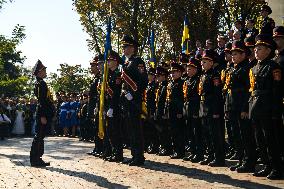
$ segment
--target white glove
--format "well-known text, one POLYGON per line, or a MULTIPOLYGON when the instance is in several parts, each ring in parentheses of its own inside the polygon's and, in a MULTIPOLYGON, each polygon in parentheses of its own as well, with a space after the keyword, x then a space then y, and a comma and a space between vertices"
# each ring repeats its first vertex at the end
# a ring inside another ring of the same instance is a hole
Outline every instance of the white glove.
POLYGON ((132 95, 129 93, 128 92, 125 96, 128 101, 129 99, 129 101, 133 99, 132 95))
POLYGON ((113 109, 110 108, 107 112, 107 116, 111 118, 113 117, 113 109))

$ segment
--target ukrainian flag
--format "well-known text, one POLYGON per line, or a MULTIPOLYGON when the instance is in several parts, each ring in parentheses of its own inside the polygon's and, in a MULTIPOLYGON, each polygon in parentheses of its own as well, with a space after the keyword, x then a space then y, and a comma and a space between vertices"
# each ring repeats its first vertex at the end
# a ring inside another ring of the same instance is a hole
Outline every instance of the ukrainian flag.
POLYGON ((105 63, 104 61, 103 76, 103 81, 101 87, 100 99, 99 116, 99 122, 98 135, 100 139, 103 139, 104 137, 104 126, 105 122, 104 115, 104 109, 105 96, 108 74, 108 68, 107 64, 109 53, 110 55, 111 47, 111 14, 108 19, 107 28, 106 38, 105 47, 104 57, 105 63))
POLYGON ((186 54, 189 54, 189 47, 188 43, 190 38, 189 33, 189 21, 187 17, 188 16, 185 16, 184 21, 184 27, 182 39, 182 52, 186 54))

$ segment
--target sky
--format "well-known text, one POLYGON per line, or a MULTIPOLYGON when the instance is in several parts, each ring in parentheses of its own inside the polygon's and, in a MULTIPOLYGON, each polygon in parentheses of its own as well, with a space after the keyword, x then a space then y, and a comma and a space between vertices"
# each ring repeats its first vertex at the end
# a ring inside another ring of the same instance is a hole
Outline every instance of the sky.
POLYGON ((23 42, 18 48, 27 58, 23 65, 33 67, 37 60, 40 59, 47 68, 47 72, 56 72, 61 63, 67 63, 71 65, 81 64, 85 68, 89 66, 89 61, 92 59, 93 55, 88 49, 86 40, 88 36, 83 30, 79 20, 79 16, 73 9, 72 0, 14 0, 14 2, 5 4, 2 10, 0 10, 0 34, 11 38, 12 31, 17 24, 25 26, 26 39, 23 42))

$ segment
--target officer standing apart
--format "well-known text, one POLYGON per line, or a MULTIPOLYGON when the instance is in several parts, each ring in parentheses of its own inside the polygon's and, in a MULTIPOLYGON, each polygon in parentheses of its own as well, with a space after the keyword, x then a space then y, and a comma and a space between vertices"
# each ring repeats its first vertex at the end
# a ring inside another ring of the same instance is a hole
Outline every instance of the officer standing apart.
POLYGON ((47 163, 42 160, 42 156, 44 153, 44 139, 47 131, 47 127, 50 122, 51 122, 54 112, 53 102, 51 94, 49 90, 45 81, 43 80, 46 76, 46 68, 42 63, 40 60, 38 60, 33 70, 33 75, 36 76, 36 82, 34 92, 38 100, 38 103, 36 115, 36 134, 33 140, 30 153, 30 160, 31 166, 36 167, 43 167, 51 165, 49 164, 51 163, 47 163))
POLYGON ((143 165, 145 160, 144 155, 144 148, 143 129, 141 123, 142 101, 142 97, 148 83, 148 80, 146 71, 145 69, 143 73, 139 70, 138 65, 141 64, 145 65, 144 61, 139 57, 138 58, 135 54, 139 45, 138 42, 129 36, 125 35, 122 40, 123 48, 123 53, 126 58, 125 62, 123 66, 122 75, 123 84, 122 85, 122 98, 125 98, 126 100, 124 105, 127 113, 126 118, 128 130, 129 130, 132 160, 123 162, 133 166, 138 166, 143 165))

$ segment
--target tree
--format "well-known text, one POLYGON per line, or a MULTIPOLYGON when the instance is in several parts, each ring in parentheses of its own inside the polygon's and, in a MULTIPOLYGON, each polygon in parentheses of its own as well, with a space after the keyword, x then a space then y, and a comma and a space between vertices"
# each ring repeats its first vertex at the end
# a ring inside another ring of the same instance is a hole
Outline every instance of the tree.
POLYGON ((63 91, 68 92, 76 92, 80 93, 88 89, 91 81, 91 76, 90 78, 89 70, 85 69, 84 69, 79 65, 71 66, 65 63, 64 64, 60 64, 60 68, 58 70, 59 74, 55 73, 51 73, 49 79, 48 77, 48 81, 55 92, 63 91))
MULTIPOLYGON (((155 19, 154 8, 154 0, 112 0, 112 17, 114 21, 113 24, 113 41, 118 41, 122 34, 128 34, 133 36, 135 40, 139 41, 142 47, 139 49, 139 53, 143 52, 144 48, 147 44, 152 24, 155 19)), ((89 0, 73 0, 73 4, 76 10, 80 17, 81 24, 82 24, 85 31, 89 34, 90 38, 88 41, 90 50, 94 50, 97 55, 101 53, 104 42, 105 37, 105 26, 106 20, 110 10, 109 6, 111 1, 89 0)), ((118 50, 116 45, 114 49, 118 50)))
POLYGON ((12 2, 14 0, 0 0, 0 11, 2 9, 4 4, 8 2, 12 2))
POLYGON ((22 52, 17 50, 17 46, 21 43, 26 36, 24 32, 25 30, 24 26, 16 25, 12 33, 12 37, 8 38, 0 34, 0 94, 6 96, 20 96, 30 94, 30 88, 26 86, 31 77, 27 73, 31 72, 27 69, 23 69, 23 63, 26 58, 22 56, 22 52))
POLYGON ((236 20, 240 20, 244 23, 246 19, 253 19, 256 21, 259 16, 259 13, 262 5, 267 3, 263 0, 222 0, 222 5, 220 8, 221 17, 220 28, 224 30, 232 28, 233 24, 236 20))
MULTIPOLYGON (((222 33, 231 28, 236 19, 244 20, 248 18, 256 18, 261 6, 265 0, 193 0, 192 1, 182 0, 112 0, 112 16, 114 20, 113 24, 114 28, 112 38, 114 50, 118 50, 115 44, 123 32, 131 35, 140 42, 141 46, 138 53, 145 58, 149 57, 149 45, 148 41, 151 29, 156 31, 157 60, 161 58, 168 59, 177 57, 181 50, 181 40, 183 28, 184 15, 188 15, 189 21, 189 31, 191 38, 191 45, 194 45, 195 40, 198 39, 204 42, 207 38, 215 39, 218 33, 222 33)), ((109 5, 110 1, 88 0, 73 0, 73 4, 77 12, 80 16, 81 23, 84 29, 90 36, 89 42, 90 49, 95 51, 96 54, 101 53, 105 37, 105 25, 107 16, 109 13, 109 5)))

